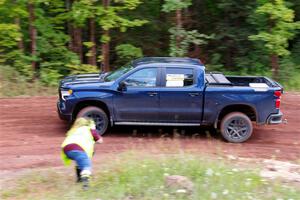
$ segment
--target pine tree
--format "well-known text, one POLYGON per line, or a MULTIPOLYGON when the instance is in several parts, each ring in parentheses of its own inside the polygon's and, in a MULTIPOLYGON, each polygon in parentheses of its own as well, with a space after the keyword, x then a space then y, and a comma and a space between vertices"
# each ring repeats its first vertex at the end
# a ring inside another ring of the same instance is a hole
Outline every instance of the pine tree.
POLYGON ((264 17, 260 24, 257 24, 259 28, 259 33, 255 35, 249 37, 250 40, 261 41, 263 42, 268 54, 269 54, 272 68, 273 76, 275 80, 279 80, 279 60, 280 56, 287 56, 291 53, 288 49, 288 41, 294 37, 297 29, 300 29, 300 22, 294 22, 294 11, 288 8, 284 0, 271 0, 265 2, 256 9, 255 13, 260 16, 264 17))

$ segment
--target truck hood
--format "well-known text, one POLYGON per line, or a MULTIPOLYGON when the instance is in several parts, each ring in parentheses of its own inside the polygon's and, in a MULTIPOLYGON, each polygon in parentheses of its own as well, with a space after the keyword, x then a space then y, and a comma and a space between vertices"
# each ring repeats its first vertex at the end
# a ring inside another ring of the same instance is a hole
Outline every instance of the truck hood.
POLYGON ((77 89, 86 88, 84 87, 92 88, 92 86, 99 87, 108 87, 112 85, 114 83, 112 82, 104 82, 103 80, 104 76, 108 73, 102 73, 98 74, 84 74, 69 76, 66 77, 60 81, 60 88, 77 89))

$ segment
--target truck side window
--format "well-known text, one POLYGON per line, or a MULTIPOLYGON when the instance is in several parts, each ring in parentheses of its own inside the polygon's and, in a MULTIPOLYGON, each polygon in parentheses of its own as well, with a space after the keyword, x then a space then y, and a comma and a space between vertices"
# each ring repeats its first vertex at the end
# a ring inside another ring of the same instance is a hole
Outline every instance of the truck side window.
POLYGON ((145 68, 147 69, 142 69, 132 74, 128 77, 124 81, 127 86, 130 87, 154 87, 156 86, 157 68, 145 68))
POLYGON ((189 86, 194 84, 193 69, 183 68, 166 68, 166 78, 165 76, 166 83, 166 87, 184 87, 189 86))

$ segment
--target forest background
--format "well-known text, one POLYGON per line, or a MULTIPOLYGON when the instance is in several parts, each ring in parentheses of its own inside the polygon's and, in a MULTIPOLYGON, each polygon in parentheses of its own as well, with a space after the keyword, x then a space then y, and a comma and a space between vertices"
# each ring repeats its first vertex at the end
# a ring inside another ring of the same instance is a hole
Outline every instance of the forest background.
POLYGON ((0 96, 12 96, 28 94, 34 95, 53 92, 62 77, 72 74, 108 71, 116 69, 133 59, 145 56, 173 56, 199 58, 205 64, 208 71, 220 71, 226 74, 251 75, 263 75, 271 77, 281 83, 287 90, 300 90, 300 0, 294 0, 146 0, 0 0, 0 96))

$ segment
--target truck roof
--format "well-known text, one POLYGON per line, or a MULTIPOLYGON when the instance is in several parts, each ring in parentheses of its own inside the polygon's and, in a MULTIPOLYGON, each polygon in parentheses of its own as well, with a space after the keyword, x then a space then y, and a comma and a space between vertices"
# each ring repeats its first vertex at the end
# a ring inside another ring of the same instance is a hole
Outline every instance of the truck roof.
POLYGON ((203 66, 202 62, 198 59, 193 58, 189 58, 173 57, 145 57, 143 58, 142 58, 132 61, 132 65, 135 67, 142 64, 159 63, 174 63, 186 64, 195 65, 199 65, 203 66))

